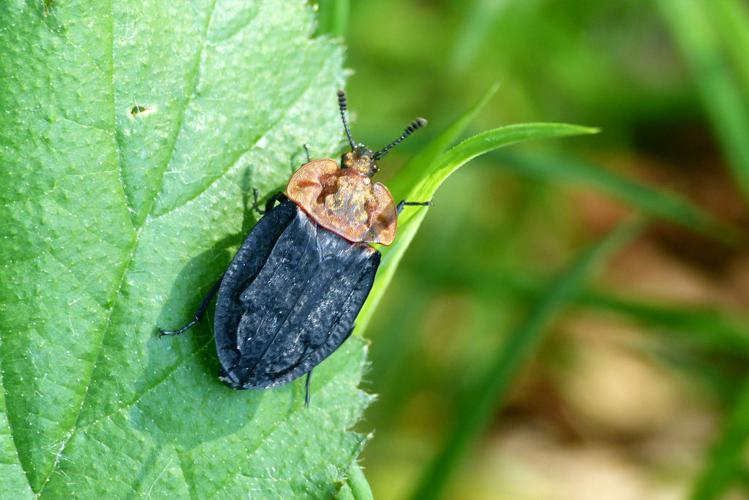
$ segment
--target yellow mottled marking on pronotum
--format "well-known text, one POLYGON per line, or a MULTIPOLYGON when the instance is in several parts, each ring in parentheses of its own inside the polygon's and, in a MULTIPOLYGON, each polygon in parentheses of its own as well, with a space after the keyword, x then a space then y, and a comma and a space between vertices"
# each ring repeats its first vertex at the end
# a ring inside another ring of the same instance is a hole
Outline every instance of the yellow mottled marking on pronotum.
MULTIPOLYGON (((286 190, 286 195, 309 214, 318 224, 353 242, 378 243, 388 245, 393 241, 397 225, 396 207, 391 195, 385 186, 379 183, 372 183, 367 174, 356 168, 341 168, 331 159, 313 160, 302 166, 291 178, 286 190)), ((356 162, 343 160, 345 165, 356 162)))

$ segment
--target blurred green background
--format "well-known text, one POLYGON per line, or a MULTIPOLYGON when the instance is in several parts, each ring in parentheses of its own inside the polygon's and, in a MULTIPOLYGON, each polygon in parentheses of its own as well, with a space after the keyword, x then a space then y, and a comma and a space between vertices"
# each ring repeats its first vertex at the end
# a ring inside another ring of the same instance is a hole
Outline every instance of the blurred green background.
POLYGON ((360 428, 375 433, 360 462, 376 498, 531 499, 749 498, 746 444, 749 433, 749 314, 749 247, 747 241, 749 175, 749 6, 742 0, 474 0, 320 1, 320 35, 343 36, 352 73, 347 84, 355 137, 376 148, 387 143, 415 116, 427 116, 431 125, 395 150, 381 165, 383 181, 498 82, 500 88, 469 127, 471 133, 515 122, 556 121, 601 127, 600 135, 536 143, 482 156, 449 179, 439 194, 365 335, 371 340, 371 365, 365 388, 378 395, 360 428), (645 214, 646 227, 599 267, 583 270, 584 284, 576 293, 564 293, 564 273, 584 251, 634 214, 645 214), (702 209, 721 221, 709 224, 702 209), (565 298, 548 308, 549 297, 565 298))

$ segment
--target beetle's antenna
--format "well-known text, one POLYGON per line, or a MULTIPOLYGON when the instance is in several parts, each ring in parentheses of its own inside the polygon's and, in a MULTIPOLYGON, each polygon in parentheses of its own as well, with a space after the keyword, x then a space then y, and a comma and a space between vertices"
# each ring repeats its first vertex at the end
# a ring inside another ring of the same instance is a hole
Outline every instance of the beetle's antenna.
POLYGON ((351 132, 346 118, 347 104, 345 92, 342 90, 337 91, 340 113, 344 129, 350 145, 352 150, 356 149, 355 148, 355 144, 352 138, 351 132))
POLYGON ((406 128, 401 136, 391 143, 375 153, 373 156, 373 160, 377 160, 385 156, 391 149, 405 140, 409 136, 417 130, 423 127, 427 124, 427 120, 423 118, 417 118, 406 128))

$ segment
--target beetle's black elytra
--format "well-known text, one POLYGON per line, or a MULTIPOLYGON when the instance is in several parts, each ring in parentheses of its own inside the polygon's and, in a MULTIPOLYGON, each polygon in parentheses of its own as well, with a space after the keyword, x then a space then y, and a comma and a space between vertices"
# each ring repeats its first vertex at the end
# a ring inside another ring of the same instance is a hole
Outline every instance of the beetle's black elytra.
POLYGON ((221 279, 203 300, 193 319, 178 330, 160 330, 160 335, 179 335, 200 321, 213 297, 218 294, 214 322, 216 349, 221 368, 220 379, 234 389, 262 389, 283 385, 307 373, 305 404, 309 403, 311 370, 338 348, 351 334, 358 314, 371 289, 380 261, 380 253, 368 243, 390 244, 394 238, 398 214, 405 205, 426 205, 430 202, 401 202, 396 206, 386 187, 369 179, 378 170, 374 162, 427 122, 422 119, 415 120, 398 139, 376 153, 354 142, 346 118, 346 95, 339 90, 339 105, 344 129, 352 151, 343 155, 341 167, 330 159, 308 161, 292 176, 285 194, 274 195, 269 201, 263 216, 250 232, 221 279))
POLYGON ((266 388, 284 384, 308 372, 336 349, 350 335, 357 315, 371 288, 380 260, 380 254, 368 245, 351 243, 316 224, 292 202, 286 200, 263 217, 242 246, 224 276, 219 292, 215 316, 216 346, 223 371, 221 379, 234 388, 266 388))

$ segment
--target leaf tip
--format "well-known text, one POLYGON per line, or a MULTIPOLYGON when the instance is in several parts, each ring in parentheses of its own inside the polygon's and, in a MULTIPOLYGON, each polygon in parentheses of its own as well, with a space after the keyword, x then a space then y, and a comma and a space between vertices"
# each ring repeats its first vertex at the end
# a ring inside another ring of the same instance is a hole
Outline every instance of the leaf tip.
POLYGON ((570 126, 574 128, 574 133, 588 135, 598 134, 602 132, 602 128, 594 126, 572 125, 570 126))

